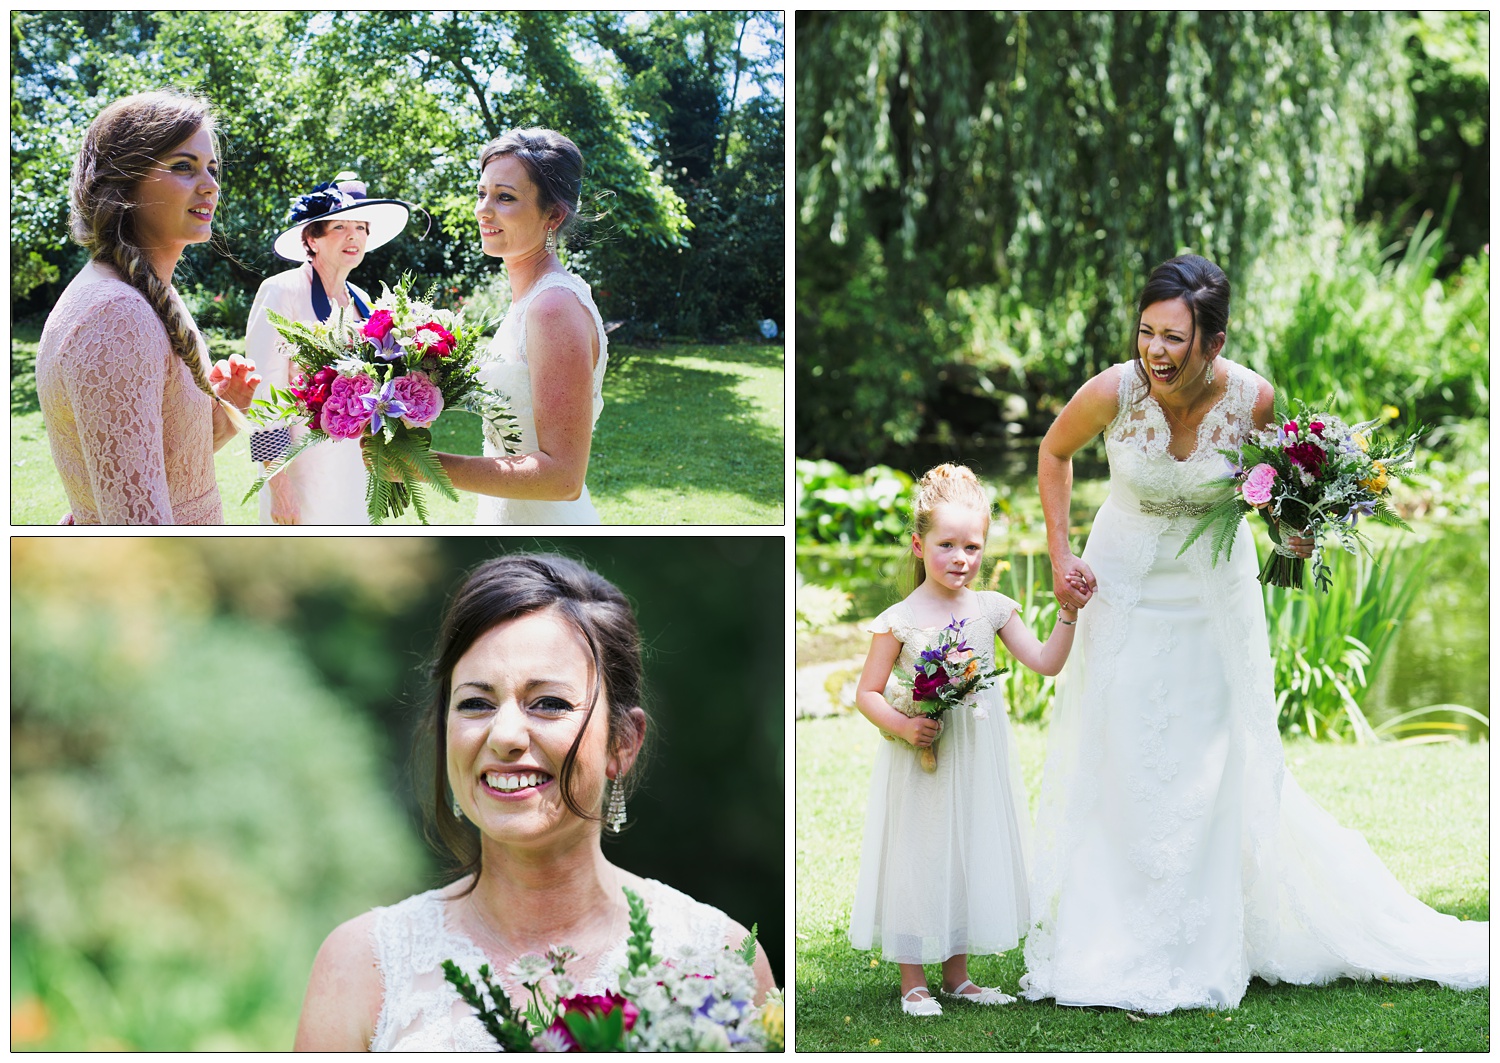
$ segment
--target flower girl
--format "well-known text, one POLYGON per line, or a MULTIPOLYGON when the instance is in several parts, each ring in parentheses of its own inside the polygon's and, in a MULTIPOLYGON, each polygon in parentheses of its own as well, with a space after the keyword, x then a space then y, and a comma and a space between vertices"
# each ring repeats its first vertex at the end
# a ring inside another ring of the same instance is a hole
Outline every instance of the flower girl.
POLYGON ((884 959, 900 964, 903 1012, 917 1016, 939 1016, 943 1008, 928 990, 923 964, 942 962, 943 996, 976 1004, 999 1005, 1016 998, 969 981, 968 954, 1000 954, 1016 946, 1028 922, 1027 875, 1023 857, 1026 803, 1001 691, 986 683, 996 675, 993 659, 996 634, 1019 663, 1048 676, 1060 671, 1072 645, 1076 611, 1064 607, 1047 642, 1041 643, 1017 615, 1018 603, 996 592, 969 589, 979 573, 990 522, 990 502, 975 475, 968 468, 943 464, 925 474, 916 489, 912 540, 916 586, 909 596, 882 612, 869 626, 874 636, 857 688, 857 708, 892 741, 881 746, 874 769, 849 937, 855 949, 880 949, 884 959))

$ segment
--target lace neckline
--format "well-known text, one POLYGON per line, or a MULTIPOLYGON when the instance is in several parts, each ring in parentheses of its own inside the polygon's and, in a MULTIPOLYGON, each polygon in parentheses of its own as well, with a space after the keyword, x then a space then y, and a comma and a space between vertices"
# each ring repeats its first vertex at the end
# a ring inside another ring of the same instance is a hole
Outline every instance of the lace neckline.
POLYGON ((1205 411, 1193 432, 1193 445, 1188 454, 1180 458, 1171 452, 1171 445, 1174 438, 1174 427, 1175 423, 1155 395, 1148 390, 1146 400, 1152 403, 1161 414, 1168 425, 1168 436, 1166 450, 1167 457, 1180 464, 1184 464, 1195 458, 1201 449, 1203 428, 1213 420, 1215 414, 1227 401, 1233 389, 1233 370, 1226 362, 1226 372, 1223 392, 1205 411))
MULTIPOLYGON (((455 923, 448 918, 448 907, 461 898, 445 898, 439 894, 436 898, 436 909, 440 935, 485 963, 491 965, 497 979, 510 977, 505 971, 494 964, 486 950, 465 933, 458 929, 455 923)), ((591 987, 600 983, 602 973, 612 970, 622 965, 624 948, 628 938, 628 922, 626 934, 614 941, 603 951, 586 977, 573 979, 581 987, 591 987)))

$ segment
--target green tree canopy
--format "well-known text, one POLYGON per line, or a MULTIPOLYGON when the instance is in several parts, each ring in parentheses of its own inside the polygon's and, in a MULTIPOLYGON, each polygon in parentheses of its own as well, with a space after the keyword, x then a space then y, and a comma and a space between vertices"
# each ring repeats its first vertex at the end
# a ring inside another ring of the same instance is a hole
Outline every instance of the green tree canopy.
POLYGON ((1373 165, 1407 159, 1412 149, 1412 102, 1403 19, 1391 14, 1126 12, 1048 13, 897 12, 799 15, 797 49, 820 60, 797 65, 798 450, 867 462, 892 443, 908 443, 933 419, 927 406, 945 386, 980 394, 1013 387, 1025 372, 1067 390, 1126 352, 1131 301, 1153 264, 1188 249, 1221 263, 1235 287, 1237 333, 1252 359, 1276 321, 1257 308, 1290 303, 1302 278, 1336 247, 1373 165))

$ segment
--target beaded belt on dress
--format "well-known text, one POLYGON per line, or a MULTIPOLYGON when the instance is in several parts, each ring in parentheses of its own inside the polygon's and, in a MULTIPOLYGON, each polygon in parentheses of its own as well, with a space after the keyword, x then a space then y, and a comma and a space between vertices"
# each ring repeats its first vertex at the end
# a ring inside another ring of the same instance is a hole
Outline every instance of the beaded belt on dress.
POLYGON ((1178 497, 1160 501, 1143 499, 1139 503, 1139 509, 1143 514, 1160 517, 1201 517, 1213 509, 1213 504, 1178 497))

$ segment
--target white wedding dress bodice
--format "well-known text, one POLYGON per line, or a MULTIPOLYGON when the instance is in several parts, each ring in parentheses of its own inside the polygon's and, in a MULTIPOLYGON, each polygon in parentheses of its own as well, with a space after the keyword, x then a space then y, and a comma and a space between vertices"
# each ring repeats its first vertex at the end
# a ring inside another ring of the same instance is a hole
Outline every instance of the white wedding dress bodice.
MULTIPOLYGON (((563 288, 573 293, 590 313, 597 333, 599 353, 592 377, 592 421, 595 425, 603 409, 602 387, 607 365, 607 338, 602 318, 593 301, 588 283, 574 273, 545 273, 528 292, 509 309, 480 365, 479 379, 505 396, 509 401, 522 435, 519 453, 536 453, 539 448, 527 351, 526 311, 539 293, 554 288, 563 288)), ((567 501, 512 499, 480 495, 476 524, 524 525, 543 524, 599 524, 599 518, 585 485, 578 499, 567 501)), ((484 450, 485 456, 498 457, 506 452, 487 427, 484 450)))
POLYGON ((1322 983, 1338 978, 1430 979, 1461 989, 1488 984, 1487 923, 1468 923, 1435 912, 1405 892, 1357 833, 1341 827, 1302 791, 1283 764, 1269 644, 1252 533, 1241 523, 1229 558, 1211 566, 1208 535, 1181 551, 1195 518, 1230 489, 1221 447, 1238 447, 1252 428, 1258 377, 1221 359, 1228 386, 1199 428, 1194 449, 1184 461, 1171 456, 1171 427, 1130 366, 1121 368, 1118 412, 1105 434, 1111 481, 1082 556, 1097 578, 1097 592, 1080 615, 1075 647, 1056 687, 1038 816, 1023 990, 1029 998, 1163 1013, 1181 1007, 1235 1007, 1254 975, 1271 982, 1322 983))
MULTIPOLYGON (((486 964, 508 984, 509 980, 473 941, 450 924, 446 910, 452 902, 444 899, 447 887, 419 894, 386 908, 378 908, 370 934, 383 988, 382 1004, 370 1046, 371 1051, 496 1051, 497 1046, 473 1012, 446 980, 440 964, 451 959, 478 986, 478 968, 486 964)), ((685 946, 710 952, 725 946, 733 923, 724 913, 653 879, 640 879, 635 889, 648 908, 653 932, 653 950, 663 956, 685 946)), ((618 974, 626 959, 628 930, 623 930, 618 940, 599 960, 591 974, 572 970, 578 994, 599 994, 618 988, 618 974)))
MULTIPOLYGON (((934 963, 960 953, 980 955, 1000 954, 1016 946, 1027 925, 1026 802, 1003 694, 1002 679, 946 712, 936 749, 936 772, 921 769, 916 748, 898 739, 881 742, 872 774, 859 872, 850 923, 850 942, 857 949, 879 949, 887 962, 934 963)), ((965 640, 989 671, 993 666, 996 636, 1018 607, 1016 601, 990 590, 975 594, 976 613, 964 623, 965 640)), ((917 625, 905 600, 883 611, 868 627, 873 632, 888 632, 902 645, 897 663, 909 673, 942 630, 917 625)), ((893 706, 909 715, 910 687, 893 678, 886 695, 893 706)))

